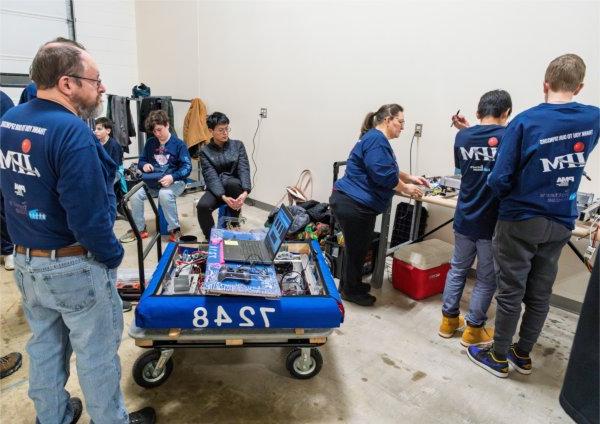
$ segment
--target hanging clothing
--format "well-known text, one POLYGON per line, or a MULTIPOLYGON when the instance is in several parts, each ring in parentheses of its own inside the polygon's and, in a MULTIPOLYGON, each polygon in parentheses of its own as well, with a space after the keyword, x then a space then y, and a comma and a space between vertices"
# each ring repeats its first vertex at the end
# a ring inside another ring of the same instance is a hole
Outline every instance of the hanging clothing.
POLYGON ((131 143, 130 137, 136 136, 136 133, 130 107, 130 101, 127 97, 112 95, 108 95, 107 117, 113 121, 113 128, 112 135, 117 141, 122 148, 124 152, 129 153, 129 146, 131 143))
POLYGON ((206 107, 200 98, 195 98, 190 101, 192 102, 184 120, 183 131, 183 138, 188 148, 188 149, 196 145, 206 143, 211 137, 209 130, 206 123, 207 115, 206 107))
POLYGON ((139 116, 139 125, 138 127, 141 132, 146 132, 145 125, 145 121, 151 111, 158 110, 166 111, 169 118, 170 133, 177 136, 174 123, 174 111, 170 96, 164 96, 160 97, 154 96, 144 98, 141 100, 139 116))

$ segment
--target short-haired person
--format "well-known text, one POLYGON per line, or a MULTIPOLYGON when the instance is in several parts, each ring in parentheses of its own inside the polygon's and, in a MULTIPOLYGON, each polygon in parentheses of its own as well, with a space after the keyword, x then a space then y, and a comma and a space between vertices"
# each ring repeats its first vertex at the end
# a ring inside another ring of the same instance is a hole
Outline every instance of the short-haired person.
MULTIPOLYGON (((147 179, 151 194, 158 193, 159 204, 162 208, 168 227, 171 241, 177 241, 181 233, 176 202, 176 198, 184 193, 186 182, 186 178, 190 175, 192 167, 191 160, 185 143, 169 132, 169 119, 167 113, 161 109, 150 112, 145 122, 147 132, 155 135, 147 140, 138 162, 138 167, 143 173, 154 174, 154 180, 147 179)), ((149 234, 146 230, 144 214, 144 202, 147 198, 144 190, 139 190, 131 197, 132 213, 135 224, 142 237, 147 238, 149 234)), ((121 238, 121 242, 129 242, 135 240, 134 230, 130 230, 121 238)))
POLYGON ((15 162, 0 161, 0 182, 5 199, 8 230, 15 245, 15 280, 22 297, 23 307, 32 335, 26 347, 30 358, 29 395, 35 405, 37 421, 41 423, 76 423, 82 412, 81 400, 70 397, 65 388, 69 375, 71 353, 75 353, 79 380, 90 416, 95 423, 152 423, 155 419, 154 409, 148 408, 128 416, 120 386, 121 369, 118 353, 123 327, 122 305, 116 289, 116 269, 121 262, 124 252, 113 232, 115 213, 112 188, 115 166, 83 120, 97 115, 105 88, 101 81, 97 65, 86 51, 69 44, 49 42, 39 49, 31 65, 31 77, 38 87, 37 97, 8 111, 2 118, 0 132, 2 156, 15 162))
POLYGON ((348 158, 344 176, 335 182, 329 202, 335 217, 341 226, 345 241, 344 252, 344 267, 339 286, 342 299, 364 306, 370 306, 377 300, 369 293, 371 286, 362 282, 362 271, 365 257, 372 240, 376 217, 388 208, 394 195, 401 193, 416 197, 422 197, 422 192, 417 185, 430 186, 426 179, 400 171, 389 140, 398 138, 404 126, 403 108, 397 104, 385 104, 376 111, 367 114, 362 125, 360 137, 353 148, 348 158))
POLYGON ((228 206, 228 216, 238 217, 242 206, 251 190, 251 183, 249 162, 244 145, 241 141, 229 138, 229 118, 221 112, 215 112, 207 117, 207 125, 211 134, 211 140, 200 149, 200 159, 204 178, 207 190, 197 205, 197 213, 200 226, 205 238, 209 240, 211 228, 215 225, 212 214, 215 209, 224 204, 228 206))
MULTIPOLYGON (((113 126, 113 122, 109 119, 105 117, 100 117, 95 120, 95 129, 94 133, 115 164, 119 167, 123 165, 123 151, 120 145, 112 136, 113 126)), ((117 180, 118 176, 114 179, 117 180)))
POLYGON ((495 166, 488 178, 488 184, 500 201, 498 219, 493 240, 493 250, 498 276, 497 304, 493 347, 484 349, 474 346, 468 348, 468 357, 477 364, 498 377, 508 377, 509 362, 518 373, 530 374, 532 370, 531 352, 542 330, 549 308, 549 302, 558 267, 561 250, 570 238, 577 215, 576 198, 585 163, 598 141, 600 130, 600 108, 593 106, 583 105, 572 100, 582 90, 586 64, 576 54, 565 54, 553 60, 547 68, 543 84, 544 102, 517 115, 507 127, 499 148, 495 166), (513 339, 521 313, 521 303, 525 304, 517 343, 513 345, 513 339))
POLYGON ((505 130, 505 126, 512 109, 512 102, 509 93, 503 90, 493 90, 482 95, 478 103, 477 114, 480 124, 470 127, 463 116, 453 116, 454 125, 458 128, 462 128, 456 135, 454 146, 455 167, 461 176, 461 181, 457 205, 454 217, 454 251, 446 281, 442 299, 442 321, 437 334, 448 339, 460 328, 464 326, 465 319, 460 315, 460 304, 468 273, 477 256, 476 282, 472 292, 466 319, 467 326, 462 335, 460 343, 464 346, 491 344, 494 331, 485 327, 487 312, 496 289, 496 282, 492 251, 492 238, 497 218, 498 201, 486 183, 487 178, 494 166, 497 149, 505 130))

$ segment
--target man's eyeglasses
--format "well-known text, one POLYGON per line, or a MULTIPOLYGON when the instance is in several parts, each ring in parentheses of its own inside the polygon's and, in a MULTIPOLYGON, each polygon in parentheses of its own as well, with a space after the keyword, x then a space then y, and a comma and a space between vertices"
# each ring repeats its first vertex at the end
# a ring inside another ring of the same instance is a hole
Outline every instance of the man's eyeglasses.
POLYGON ((102 84, 102 80, 100 79, 94 79, 80 76, 74 75, 66 75, 69 77, 86 80, 96 82, 96 85, 98 89, 101 85, 102 84))
POLYGON ((223 128, 219 128, 214 130, 214 132, 218 133, 222 133, 223 134, 231 132, 231 128, 229 127, 225 127, 223 128))

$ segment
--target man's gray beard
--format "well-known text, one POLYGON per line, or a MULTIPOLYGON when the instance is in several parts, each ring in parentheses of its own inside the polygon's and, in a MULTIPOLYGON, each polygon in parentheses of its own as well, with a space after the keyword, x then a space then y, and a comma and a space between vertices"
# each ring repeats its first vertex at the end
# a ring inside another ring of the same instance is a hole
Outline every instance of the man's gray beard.
POLYGON ((100 101, 91 106, 85 107, 87 106, 79 106, 79 114, 81 118, 86 119, 93 119, 98 117, 102 114, 103 110, 103 102, 101 98, 100 101))

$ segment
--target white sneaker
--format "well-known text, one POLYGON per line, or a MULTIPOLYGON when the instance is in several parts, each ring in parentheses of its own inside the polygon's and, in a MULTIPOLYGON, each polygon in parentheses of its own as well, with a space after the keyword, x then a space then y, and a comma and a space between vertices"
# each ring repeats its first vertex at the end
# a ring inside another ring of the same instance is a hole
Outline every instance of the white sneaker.
POLYGON ((10 255, 3 255, 4 262, 4 266, 5 270, 10 270, 8 271, 14 270, 14 257, 11 253, 10 255))

